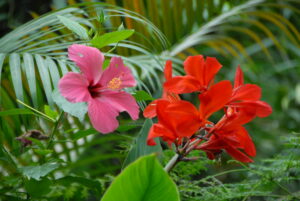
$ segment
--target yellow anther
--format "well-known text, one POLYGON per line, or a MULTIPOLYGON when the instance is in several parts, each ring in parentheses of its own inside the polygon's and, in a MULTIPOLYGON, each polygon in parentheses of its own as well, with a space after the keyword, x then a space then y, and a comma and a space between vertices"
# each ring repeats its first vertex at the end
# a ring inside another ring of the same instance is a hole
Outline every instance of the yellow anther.
POLYGON ((114 78, 110 81, 109 82, 107 86, 108 88, 114 90, 119 89, 122 83, 121 79, 116 77, 114 78))

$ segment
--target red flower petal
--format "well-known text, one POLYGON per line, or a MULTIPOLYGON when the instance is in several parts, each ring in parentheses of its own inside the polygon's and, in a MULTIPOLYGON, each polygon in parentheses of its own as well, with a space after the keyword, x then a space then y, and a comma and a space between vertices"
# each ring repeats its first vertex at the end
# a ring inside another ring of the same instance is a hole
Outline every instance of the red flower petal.
POLYGON ((230 100, 230 102, 237 101, 251 100, 255 101, 260 99, 261 97, 261 88, 258 86, 254 84, 244 84, 246 85, 242 85, 234 89, 233 94, 230 100))
POLYGON ((153 118, 157 115, 156 112, 157 100, 152 101, 146 108, 145 108, 143 112, 143 116, 146 118, 153 118))
POLYGON ((165 90, 178 94, 187 93, 191 93, 197 91, 198 91, 201 89, 201 85, 200 83, 195 77, 191 76, 187 75, 189 76, 177 76, 165 82, 163 87, 164 87, 165 90))
POLYGON ((244 84, 244 78, 243 73, 240 67, 239 65, 236 71, 234 83, 234 88, 236 88, 244 84))
POLYGON ((234 147, 227 146, 225 149, 227 153, 235 159, 239 161, 248 163, 249 162, 253 162, 253 160, 245 154, 237 149, 233 148, 234 147))
POLYGON ((213 113, 219 110, 224 107, 224 106, 229 100, 231 96, 232 92, 232 86, 230 82, 231 81, 222 81, 212 86, 208 91, 204 93, 199 95, 200 103, 200 115, 202 119, 208 119, 209 116, 213 113))
POLYGON ((199 55, 195 56, 191 56, 187 57, 187 58, 184 62, 184 67, 186 74, 192 76, 198 80, 202 87, 205 83, 204 82, 204 70, 205 66, 204 59, 202 55, 199 55))
POLYGON ((253 113, 257 116, 263 118, 269 116, 272 112, 272 107, 268 104, 266 102, 260 101, 245 101, 241 102, 233 103, 230 105, 237 107, 244 108, 245 111, 249 113, 253 113))
POLYGON ((221 68, 222 66, 217 60, 216 58, 210 57, 206 57, 205 67, 204 70, 203 75, 204 79, 204 85, 207 86, 210 84, 214 77, 221 68))
POLYGON ((244 150, 248 155, 253 157, 256 156, 256 149, 254 144, 252 140, 250 135, 249 135, 247 131, 244 127, 240 127, 237 133, 236 133, 240 138, 241 143, 244 150))
POLYGON ((162 125, 160 124, 154 124, 151 128, 148 135, 147 140, 147 144, 151 146, 157 145, 156 144, 153 138, 159 137, 163 137, 165 141, 174 141, 176 137, 177 136, 174 136, 172 132, 168 129, 162 125))
POLYGON ((165 69, 164 67, 164 72, 165 80, 167 81, 171 79, 172 77, 172 61, 168 60, 167 62, 166 60, 165 69))

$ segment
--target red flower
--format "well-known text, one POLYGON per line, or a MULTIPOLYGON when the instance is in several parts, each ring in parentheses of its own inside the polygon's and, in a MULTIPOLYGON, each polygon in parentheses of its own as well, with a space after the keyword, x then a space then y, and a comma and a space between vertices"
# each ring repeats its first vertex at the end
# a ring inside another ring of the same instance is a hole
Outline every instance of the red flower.
POLYGON ((148 138, 148 145, 156 145, 152 138, 158 137, 162 137, 163 140, 169 143, 176 142, 180 144, 182 138, 185 137, 189 138, 198 131, 201 126, 205 126, 205 124, 209 123, 207 119, 215 112, 223 108, 230 98, 232 93, 232 87, 230 81, 222 81, 211 87, 209 91, 200 95, 199 96, 201 102, 199 110, 192 104, 190 102, 179 100, 175 102, 171 102, 166 100, 158 100, 156 110, 158 117, 158 123, 153 125, 149 133, 148 138))
POLYGON ((185 137, 189 138, 199 129, 201 122, 199 118, 199 114, 197 110, 194 105, 186 101, 180 100, 173 103, 167 100, 161 100, 157 100, 157 104, 156 108, 158 119, 158 123, 154 124, 151 128, 147 140, 147 145, 155 145, 153 138, 160 137, 169 144, 173 143, 180 144, 182 138, 185 137))
POLYGON ((265 117, 271 114, 272 110, 271 106, 264 102, 259 100, 261 96, 261 89, 257 85, 251 84, 243 84, 243 73, 239 67, 238 67, 235 78, 234 87, 232 95, 229 101, 226 105, 227 107, 225 110, 226 113, 220 121, 212 128, 208 131, 212 135, 208 141, 204 143, 197 147, 197 148, 205 151, 210 159, 213 159, 218 152, 219 154, 223 148, 229 155, 230 155, 237 160, 244 162, 253 162, 249 156, 255 157, 256 153, 255 146, 250 136, 246 130, 242 125, 247 123, 257 116, 260 117, 265 117), (241 152, 242 149, 245 153, 241 152))
MULTIPOLYGON (((155 100, 150 103, 145 109, 143 113, 144 117, 148 118, 152 118, 156 116, 157 115, 156 112, 157 102, 160 100, 167 100, 171 102, 175 102, 179 100, 180 100, 180 98, 178 94, 175 94, 164 89, 163 87, 163 91, 162 98, 160 99, 155 100)), ((164 73, 166 82, 167 81, 171 79, 172 79, 172 63, 171 61, 167 61, 165 66, 164 73)))
POLYGON ((210 159, 214 159, 216 154, 220 153, 223 148, 229 155, 230 155, 237 160, 244 162, 253 162, 249 156, 255 157, 256 153, 255 146, 250 136, 246 130, 242 125, 247 123, 253 119, 253 113, 249 113, 245 108, 241 108, 241 109, 232 113, 227 112, 223 117, 213 128, 209 129, 209 133, 212 134, 208 141, 204 143, 197 147, 197 148, 205 151, 210 159), (242 149, 245 153, 241 152, 242 149))
POLYGON ((272 113, 272 109, 271 106, 264 102, 259 100, 261 97, 261 88, 258 86, 254 84, 244 84, 244 80, 243 73, 240 67, 238 67, 236 73, 235 77, 233 93, 231 98, 227 104, 225 104, 229 107, 227 108, 233 110, 230 112, 233 112, 240 109, 240 108, 244 108, 244 110, 248 112, 249 118, 250 116, 252 117, 249 121, 257 116, 260 117, 264 117, 268 116, 272 113))
POLYGON ((206 62, 202 55, 188 57, 184 63, 184 68, 187 74, 186 76, 182 76, 172 77, 172 70, 171 63, 166 63, 165 73, 166 81, 164 85, 164 90, 162 98, 152 102, 145 110, 144 116, 153 117, 157 114, 158 118, 158 123, 153 125, 150 130, 147 142, 150 146, 155 144, 153 138, 160 137, 169 144, 174 143, 179 148, 179 154, 188 154, 191 150, 196 149, 205 151, 210 159, 213 159, 224 150, 235 159, 244 162, 254 162, 251 158, 256 155, 256 151, 255 146, 249 134, 243 125, 249 122, 256 117, 265 117, 271 114, 272 110, 271 106, 260 100, 261 96, 261 88, 254 84, 244 84, 244 80, 243 73, 240 67, 237 68, 233 88, 230 81, 222 81, 216 84, 212 84, 215 75, 222 67, 215 58, 207 57, 206 62), (195 92, 200 92, 199 96, 200 104, 199 109, 189 102, 181 100, 177 94, 195 92), (225 114, 215 125, 208 120, 211 115, 221 109, 224 109, 225 114), (182 144, 182 138, 186 138, 190 139, 180 149, 178 146, 182 144), (201 136, 203 130, 205 130, 204 136, 201 136), (199 145, 205 139, 207 141, 199 145))
POLYGON ((195 56, 190 56, 185 60, 184 65, 184 69, 187 75, 185 76, 177 76, 169 80, 164 84, 164 88, 169 91, 178 94, 196 92, 194 91, 202 92, 206 91, 211 84, 215 75, 220 69, 223 66, 215 59, 217 58, 207 57, 205 61, 202 55, 195 56))
POLYGON ((224 150, 231 156, 235 159, 242 162, 253 162, 253 161, 249 156, 255 157, 256 153, 256 152, 254 144, 250 136, 244 127, 240 126, 239 127, 235 127, 235 129, 227 132, 223 131, 221 135, 221 133, 212 135, 210 139, 196 148, 205 151, 207 154, 208 158, 213 159, 214 159, 217 154, 221 152, 221 150, 224 150), (240 150, 244 150, 245 153, 244 153, 240 150))

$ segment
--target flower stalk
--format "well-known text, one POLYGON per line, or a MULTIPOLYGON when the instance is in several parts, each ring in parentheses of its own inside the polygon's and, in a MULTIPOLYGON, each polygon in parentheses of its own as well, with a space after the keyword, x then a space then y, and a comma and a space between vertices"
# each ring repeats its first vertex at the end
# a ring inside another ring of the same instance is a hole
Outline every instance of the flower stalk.
POLYGON ((181 157, 180 156, 177 152, 168 163, 165 167, 164 170, 169 173, 175 166, 180 160, 181 157))

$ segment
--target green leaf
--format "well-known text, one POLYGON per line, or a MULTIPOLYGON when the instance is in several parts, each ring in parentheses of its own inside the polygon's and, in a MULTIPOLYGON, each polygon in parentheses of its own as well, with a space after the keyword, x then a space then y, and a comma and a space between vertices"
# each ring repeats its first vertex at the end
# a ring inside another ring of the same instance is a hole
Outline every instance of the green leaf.
POLYGON ((17 99, 24 100, 23 89, 22 79, 21 72, 21 60, 19 54, 14 53, 12 54, 11 54, 9 58, 10 70, 13 84, 17 99))
POLYGON ((76 34, 82 39, 85 40, 89 40, 89 37, 86 29, 78 23, 76 21, 70 20, 70 19, 63 16, 57 16, 61 23, 63 24, 70 30, 76 34))
POLYGON ((12 109, 8 110, 0 111, 0 116, 4 116, 17 115, 32 114, 34 115, 34 113, 28 109, 26 108, 22 108, 18 109, 12 109))
POLYGON ((155 139, 156 144, 155 146, 151 146, 147 145, 147 137, 150 129, 152 125, 152 120, 150 119, 146 119, 142 128, 140 132, 134 142, 123 164, 123 167, 125 167, 140 157, 146 155, 153 153, 157 153, 162 154, 162 149, 160 144, 159 139, 155 139))
POLYGON ((37 109, 38 106, 37 93, 37 87, 35 71, 34 65, 34 61, 32 55, 28 53, 24 53, 23 55, 24 63, 25 72, 29 87, 30 94, 32 98, 34 105, 37 109))
POLYGON ((115 200, 130 201, 179 201, 179 194, 177 188, 175 184, 159 163, 154 155, 144 156, 146 157, 141 158, 127 167, 112 183, 103 197, 101 201, 113 201, 115 200))
POLYGON ((55 103, 65 112, 80 119, 81 121, 83 120, 85 115, 87 111, 87 106, 86 104, 82 102, 78 103, 73 103, 69 102, 62 96, 58 90, 59 89, 55 89, 52 94, 52 97, 55 103))
POLYGON ((34 149, 34 152, 40 155, 44 156, 52 153, 53 151, 54 150, 46 149, 34 149))
POLYGON ((46 96, 48 103, 52 108, 53 106, 53 100, 51 96, 52 88, 49 72, 48 66, 47 66, 43 57, 39 55, 35 55, 35 58, 37 65, 38 70, 42 81, 46 96))
POLYGON ((72 140, 77 140, 87 136, 90 135, 100 133, 93 128, 91 128, 86 130, 76 132, 75 134, 71 135, 72 140))
POLYGON ((29 195, 35 198, 37 198, 41 197, 46 194, 50 192, 51 188, 50 187, 52 183, 51 180, 45 178, 39 181, 33 179, 27 180, 25 182, 25 189, 29 195))
POLYGON ((105 59, 103 63, 102 68, 104 70, 109 66, 110 62, 110 60, 105 59))
POLYGON ((22 167, 19 169, 21 173, 28 177, 28 178, 32 178, 38 180, 40 180, 41 177, 45 176, 51 172, 56 169, 60 166, 60 164, 55 162, 47 162, 49 163, 45 163, 42 165, 30 166, 22 167))
POLYGON ((120 125, 117 129, 117 131, 121 132, 125 132, 135 128, 139 125, 127 124, 125 125, 120 125))
POLYGON ((107 33, 104 34, 99 36, 95 36, 90 42, 94 47, 101 48, 113 43, 117 43, 130 37, 134 32, 134 30, 126 29, 128 30, 121 30, 113 32, 107 33))
POLYGON ((45 147, 43 143, 39 140, 35 138, 29 137, 27 137, 25 138, 31 141, 41 149, 45 149, 45 147))
POLYGON ((142 90, 141 91, 137 91, 132 94, 136 100, 137 101, 144 101, 151 100, 151 101, 155 99, 151 96, 151 95, 146 92, 142 90))
POLYGON ((44 108, 44 113, 48 116, 54 119, 56 119, 58 115, 59 114, 55 111, 51 109, 49 105, 45 105, 44 108))
POLYGON ((99 192, 101 192, 101 183, 99 181, 78 176, 68 176, 55 180, 55 182, 62 185, 67 186, 73 183, 77 183, 92 189, 94 189, 99 192))

